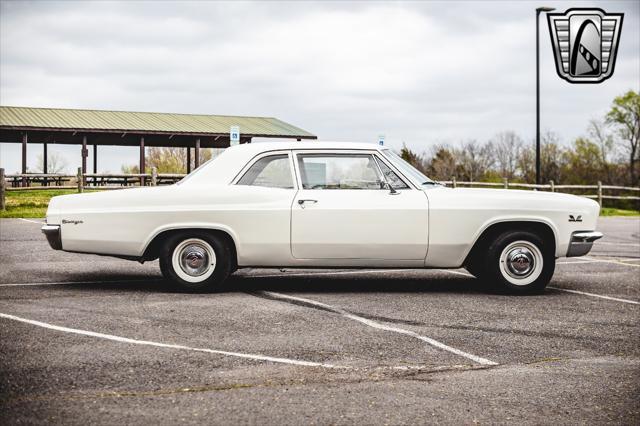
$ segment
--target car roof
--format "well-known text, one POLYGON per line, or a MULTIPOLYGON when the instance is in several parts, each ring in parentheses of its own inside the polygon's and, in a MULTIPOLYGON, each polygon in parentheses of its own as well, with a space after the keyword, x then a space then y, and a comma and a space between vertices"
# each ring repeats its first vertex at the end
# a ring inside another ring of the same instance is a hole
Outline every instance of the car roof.
POLYGON ((214 183, 227 184, 255 157, 267 152, 297 149, 303 150, 320 149, 333 150, 337 149, 350 150, 379 150, 384 147, 370 143, 336 142, 310 141, 312 142, 261 142, 237 145, 226 149, 218 156, 204 164, 180 183, 187 185, 210 184, 214 183))
POLYGON ((366 150, 377 150, 383 147, 372 143, 348 142, 318 141, 284 141, 282 142, 255 142, 248 144, 243 144, 230 147, 229 150, 241 150, 252 151, 252 153, 257 154, 263 152, 278 150, 307 149, 343 149, 366 150))

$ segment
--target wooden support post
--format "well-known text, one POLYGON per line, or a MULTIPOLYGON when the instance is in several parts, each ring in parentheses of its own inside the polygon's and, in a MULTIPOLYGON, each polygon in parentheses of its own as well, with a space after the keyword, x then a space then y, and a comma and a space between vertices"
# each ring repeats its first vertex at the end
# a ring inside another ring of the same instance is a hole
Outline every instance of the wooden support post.
MULTIPOLYGON (((87 144, 87 139, 86 135, 83 135, 82 140, 82 149, 81 153, 82 159, 82 173, 84 176, 87 172, 87 159, 88 155, 87 144)), ((84 186, 85 182, 83 182, 84 186)))
POLYGON ((0 210, 2 211, 6 210, 6 198, 5 200, 6 191, 5 186, 6 188, 5 179, 5 170, 4 168, 0 168, 0 210))
POLYGON ((93 173, 96 174, 97 174, 97 144, 93 144, 93 173))
POLYGON ((598 188, 597 189, 598 202, 601 208, 602 206, 603 208, 603 196, 602 183, 603 182, 599 181, 597 183, 598 188))
MULTIPOLYGON (((26 175, 27 171, 27 149, 28 137, 27 132, 24 132, 22 136, 22 162, 21 173, 26 175)), ((27 181, 26 177, 22 177, 22 186, 25 187, 27 186, 27 181)))
POLYGON ((509 183, 508 178, 504 178, 503 181, 504 189, 508 189, 509 187, 509 183))
MULTIPOLYGON (((145 141, 143 136, 141 136, 140 141, 140 147, 139 168, 139 173, 141 174, 145 174, 146 172, 145 157, 145 144, 144 146, 145 141)), ((142 175, 140 178, 140 186, 145 186, 145 179, 142 175)))
POLYGON ((151 186, 157 186, 157 169, 156 167, 152 167, 151 172, 151 186))
MULTIPOLYGON (((45 174, 49 173, 48 172, 48 146, 46 142, 44 142, 43 145, 43 168, 42 172, 45 174)), ((43 181, 43 186, 48 186, 48 179, 45 177, 43 181)))
POLYGON ((551 192, 555 192, 555 185, 554 180, 550 180, 550 188, 551 192))
POLYGON ((78 167, 77 176, 77 187, 78 193, 82 193, 84 189, 84 176, 83 174, 82 167, 78 167))
POLYGON ((452 178, 452 187, 455 188, 457 187, 456 177, 454 175, 452 178))
POLYGON ((197 138, 196 141, 194 155, 194 169, 197 169, 200 165, 200 138, 197 138))
POLYGON ((191 148, 189 147, 187 147, 187 169, 186 173, 189 174, 191 171, 191 148))

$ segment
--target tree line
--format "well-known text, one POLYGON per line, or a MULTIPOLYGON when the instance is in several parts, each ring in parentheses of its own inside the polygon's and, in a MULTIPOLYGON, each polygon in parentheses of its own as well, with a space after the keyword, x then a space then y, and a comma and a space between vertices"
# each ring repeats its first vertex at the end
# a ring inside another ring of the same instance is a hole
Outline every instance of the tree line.
MULTIPOLYGON (((548 131, 541 135, 541 182, 548 182, 552 180, 558 184, 593 184, 598 181, 611 185, 638 186, 640 157, 640 95, 632 90, 614 99, 610 111, 601 119, 590 120, 585 136, 577 138, 568 145, 562 144, 556 132, 548 131)), ((465 181, 500 181, 505 178, 513 181, 531 183, 535 182, 535 142, 525 143, 522 137, 512 131, 503 131, 486 141, 470 140, 457 145, 442 144, 432 147, 430 151, 419 154, 403 145, 401 156, 429 177, 438 180, 448 180, 453 177, 465 181)))

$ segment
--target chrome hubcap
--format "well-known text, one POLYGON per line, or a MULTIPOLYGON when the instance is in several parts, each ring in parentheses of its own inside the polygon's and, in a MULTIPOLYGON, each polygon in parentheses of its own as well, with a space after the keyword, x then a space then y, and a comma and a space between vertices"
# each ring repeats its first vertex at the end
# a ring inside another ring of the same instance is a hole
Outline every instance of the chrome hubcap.
POLYGON ((190 276, 199 276, 207 272, 210 266, 209 256, 206 249, 202 246, 197 244, 190 244, 182 249, 179 255, 181 269, 190 276))
POLYGON ((535 256, 528 248, 522 247, 516 247, 507 253, 506 259, 507 271, 510 275, 516 278, 524 278, 531 274, 535 267, 535 256))

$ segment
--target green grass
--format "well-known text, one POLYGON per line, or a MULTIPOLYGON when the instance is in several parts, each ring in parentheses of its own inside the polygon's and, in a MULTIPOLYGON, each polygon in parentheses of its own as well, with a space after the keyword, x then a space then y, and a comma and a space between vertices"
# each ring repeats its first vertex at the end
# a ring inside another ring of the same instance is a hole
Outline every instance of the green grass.
POLYGON ((600 214, 602 216, 640 216, 640 211, 638 210, 627 210, 612 208, 602 208, 600 214))
MULTIPOLYGON (((53 190, 41 190, 9 191, 6 192, 6 211, 0 211, 0 218, 44 218, 50 198, 54 196, 69 194, 76 194, 78 191, 73 189, 63 190, 51 189, 53 190)), ((84 191, 87 192, 95 192, 93 191, 84 191)))
MULTIPOLYGON (((53 189, 51 190, 7 191, 7 195, 6 199, 7 205, 7 210, 0 212, 0 218, 41 218, 45 216, 48 204, 51 197, 59 195, 70 194, 74 194, 78 192, 74 189, 62 190, 57 190, 53 189)), ((601 208, 601 216, 640 216, 640 211, 636 210, 625 210, 613 208, 601 208)), ((85 192, 95 192, 92 189, 85 192)))

